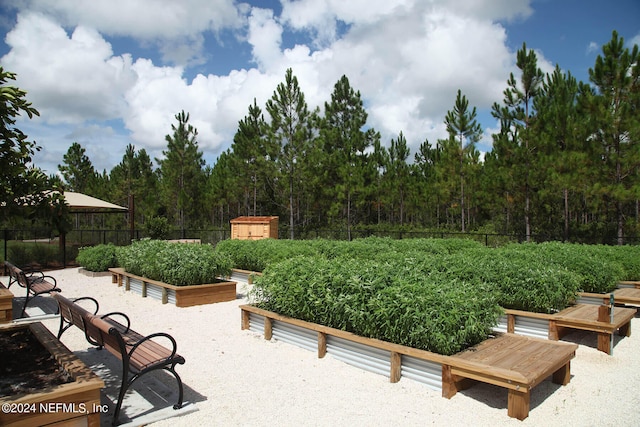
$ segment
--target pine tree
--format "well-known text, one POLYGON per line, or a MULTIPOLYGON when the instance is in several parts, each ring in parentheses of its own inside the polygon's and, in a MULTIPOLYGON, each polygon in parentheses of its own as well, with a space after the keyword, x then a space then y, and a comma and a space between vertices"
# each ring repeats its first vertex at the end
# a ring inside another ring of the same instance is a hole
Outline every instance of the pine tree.
POLYGON ((280 151, 276 159, 280 172, 286 181, 287 207, 289 218, 290 238, 294 240, 296 217, 300 220, 300 211, 299 202, 301 195, 302 180, 305 164, 305 158, 309 150, 311 135, 309 124, 310 115, 304 95, 290 67, 286 72, 285 82, 278 85, 271 99, 267 101, 266 108, 271 118, 269 133, 270 142, 280 147, 280 151))
POLYGON ((343 212, 346 222, 348 239, 351 240, 351 228, 353 224, 354 211, 357 205, 363 203, 366 194, 364 186, 366 177, 366 165, 368 161, 367 149, 371 146, 373 136, 376 131, 363 129, 366 124, 367 116, 360 93, 352 88, 347 77, 343 75, 334 86, 334 90, 331 96, 331 102, 325 103, 325 111, 319 126, 319 139, 322 144, 323 152, 327 155, 325 168, 326 180, 324 187, 331 205, 329 212, 336 216, 343 212))
POLYGON ((517 53, 516 66, 522 71, 518 82, 512 72, 507 82, 508 86, 504 92, 504 107, 494 103, 492 110, 492 115, 501 121, 501 133, 497 135, 501 144, 512 144, 511 150, 516 165, 502 164, 506 167, 518 166, 521 170, 512 177, 520 181, 524 200, 524 213, 525 235, 527 241, 531 241, 531 171, 536 149, 535 144, 530 134, 530 127, 534 119, 533 101, 539 93, 544 76, 542 72, 537 65, 537 56, 533 50, 527 50, 525 42, 522 47, 517 53))
POLYGON ((203 171, 205 163, 202 157, 202 152, 198 151, 197 130, 189 123, 189 114, 182 111, 175 116, 178 125, 172 125, 173 135, 166 135, 167 149, 162 152, 164 158, 155 160, 160 165, 161 188, 164 202, 168 212, 172 212, 175 221, 182 233, 184 239, 186 227, 195 225, 202 216, 202 196, 206 176, 203 171))
POLYGON ((601 181, 598 186, 598 191, 606 198, 612 200, 615 206, 616 237, 618 244, 623 244, 625 235, 625 207, 638 199, 637 169, 640 165, 640 145, 638 129, 640 125, 640 68, 638 62, 640 58, 637 44, 630 50, 624 47, 624 39, 614 30, 611 41, 602 47, 603 56, 599 55, 593 68, 589 70, 590 81, 595 87, 595 93, 586 89, 583 92, 588 109, 593 133, 590 138, 599 144, 598 158, 602 160, 597 163, 602 169, 601 181))
POLYGON ((460 167, 459 171, 460 179, 460 197, 461 219, 461 231, 465 233, 465 211, 466 207, 465 198, 465 180, 467 165, 474 151, 475 145, 482 137, 482 130, 480 125, 476 119, 476 107, 469 111, 469 103, 466 97, 458 89, 454 109, 447 112, 445 119, 445 124, 448 132, 451 138, 455 138, 459 144, 459 153, 460 167))
POLYGON ((92 193, 93 188, 96 178, 96 172, 89 158, 86 154, 86 150, 78 143, 74 141, 63 158, 63 164, 57 166, 69 189, 67 190, 82 193, 92 193))

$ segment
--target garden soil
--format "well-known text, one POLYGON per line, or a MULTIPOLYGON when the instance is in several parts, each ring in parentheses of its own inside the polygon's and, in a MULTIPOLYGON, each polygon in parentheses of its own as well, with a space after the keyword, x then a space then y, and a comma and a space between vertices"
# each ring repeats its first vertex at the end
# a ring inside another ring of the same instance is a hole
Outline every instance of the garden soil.
MULTIPOLYGON (((596 350, 596 335, 588 332, 573 332, 563 339, 580 345, 571 364, 571 382, 565 386, 555 385, 548 379, 532 390, 530 415, 522 422, 507 416, 507 393, 505 389, 480 383, 447 399, 423 384, 404 378, 397 383, 390 383, 387 377, 364 371, 328 356, 318 360, 317 353, 274 340, 268 341, 256 333, 241 329, 240 305, 246 303, 246 285, 238 284, 238 299, 230 302, 184 308, 180 308, 128 292, 111 282, 111 277, 88 277, 80 274, 76 268, 50 272, 67 298, 91 296, 100 302, 100 312, 120 311, 130 316, 132 328, 145 335, 160 331, 172 334, 178 344, 178 352, 186 358, 186 364, 176 367, 185 385, 185 401, 195 405, 198 410, 181 416, 154 422, 153 426, 357 426, 416 426, 435 425, 458 426, 635 426, 640 422, 640 320, 632 319, 632 336, 627 338, 616 337, 612 356, 596 350)), ((89 345, 76 327, 63 334, 62 342, 78 355, 85 354, 89 345)), ((58 319, 43 321, 53 332, 57 333, 58 319)))

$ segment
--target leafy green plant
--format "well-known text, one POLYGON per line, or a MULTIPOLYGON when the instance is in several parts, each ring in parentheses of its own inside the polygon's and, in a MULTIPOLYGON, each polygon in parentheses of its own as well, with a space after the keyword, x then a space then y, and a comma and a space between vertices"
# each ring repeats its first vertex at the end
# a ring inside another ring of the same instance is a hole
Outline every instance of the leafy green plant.
POLYGON ((309 256, 300 256, 271 265, 265 270, 262 277, 256 279, 251 294, 252 300, 261 307, 289 316, 345 330, 364 336, 385 340, 443 354, 452 354, 486 339, 502 312, 496 301, 496 294, 487 286, 479 286, 459 280, 448 278, 444 275, 427 277, 422 265, 414 260, 407 261, 410 266, 392 270, 387 263, 377 260, 367 260, 351 258, 329 258, 319 255, 309 256))
POLYGON ((166 239, 169 234, 171 227, 167 218, 165 217, 151 217, 144 223, 144 228, 149 238, 154 239, 166 239))
POLYGON ((119 265, 130 273, 178 286, 196 285, 216 282, 220 276, 229 276, 231 269, 232 263, 230 258, 224 254, 216 252, 213 246, 206 244, 185 244, 154 240, 140 240, 128 246, 118 248, 117 255, 119 265))
POLYGON ((109 268, 117 267, 118 263, 116 255, 116 247, 112 244, 102 244, 96 246, 80 248, 76 260, 82 267, 89 271, 98 272, 108 271, 109 268))

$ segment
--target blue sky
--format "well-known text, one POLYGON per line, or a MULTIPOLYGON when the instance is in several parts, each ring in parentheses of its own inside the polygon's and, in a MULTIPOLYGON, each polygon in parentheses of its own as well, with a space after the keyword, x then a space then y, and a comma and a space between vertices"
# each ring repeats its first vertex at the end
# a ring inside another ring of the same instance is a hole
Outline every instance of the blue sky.
POLYGON ((452 108, 458 88, 477 109, 486 136, 477 146, 482 152, 491 150, 491 134, 497 125, 489 113, 493 102, 500 102, 510 72, 515 72, 515 54, 524 42, 537 53, 540 68, 547 73, 557 64, 585 82, 598 54, 616 29, 629 45, 640 44, 640 0, 547 0, 275 0, 242 2, 227 0, 4 0, 0 5, 0 65, 18 74, 17 85, 28 91, 28 98, 41 113, 40 118, 19 121, 19 127, 43 148, 35 157, 36 165, 53 174, 73 141, 82 144, 97 171, 109 170, 121 161, 127 143, 147 150, 152 157, 161 157, 176 114, 185 109, 199 132, 198 142, 207 163, 213 166, 219 154, 230 146, 239 121, 255 97, 262 108, 291 66, 311 108, 328 102, 335 83, 344 74, 362 95, 369 115, 368 124, 380 132, 385 145, 402 130, 413 154, 426 138, 433 144, 446 134, 443 122, 446 112, 452 108))

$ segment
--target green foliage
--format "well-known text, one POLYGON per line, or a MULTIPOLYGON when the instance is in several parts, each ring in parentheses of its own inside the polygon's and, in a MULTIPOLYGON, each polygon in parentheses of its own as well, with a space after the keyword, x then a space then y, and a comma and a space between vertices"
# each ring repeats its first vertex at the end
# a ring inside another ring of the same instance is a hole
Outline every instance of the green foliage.
POLYGON ((12 242, 8 246, 8 260, 20 267, 26 267, 30 265, 36 264, 42 267, 47 266, 59 260, 59 249, 57 245, 38 243, 12 242))
POLYGON ((117 251, 118 264, 130 273, 178 286, 197 285, 217 282, 219 276, 228 276, 232 265, 230 257, 215 251, 213 246, 205 244, 182 244, 156 240, 143 240, 134 242, 130 245, 125 247, 119 247, 117 251))
POLYGON ((488 287, 442 276, 427 276, 421 264, 409 259, 395 270, 382 261, 347 258, 328 259, 322 255, 300 256, 269 266, 261 277, 256 279, 251 296, 261 307, 289 316, 349 331, 363 336, 375 338, 443 354, 453 354, 486 339, 502 312, 496 301, 496 294, 488 287))
POLYGON ((89 271, 98 272, 108 271, 109 268, 118 267, 118 262, 116 254, 116 247, 112 244, 102 244, 96 246, 80 248, 76 260, 84 268, 89 271))
POLYGON ((171 229, 171 227, 166 217, 150 217, 145 223, 144 227, 147 234, 151 239, 166 239, 171 229))

